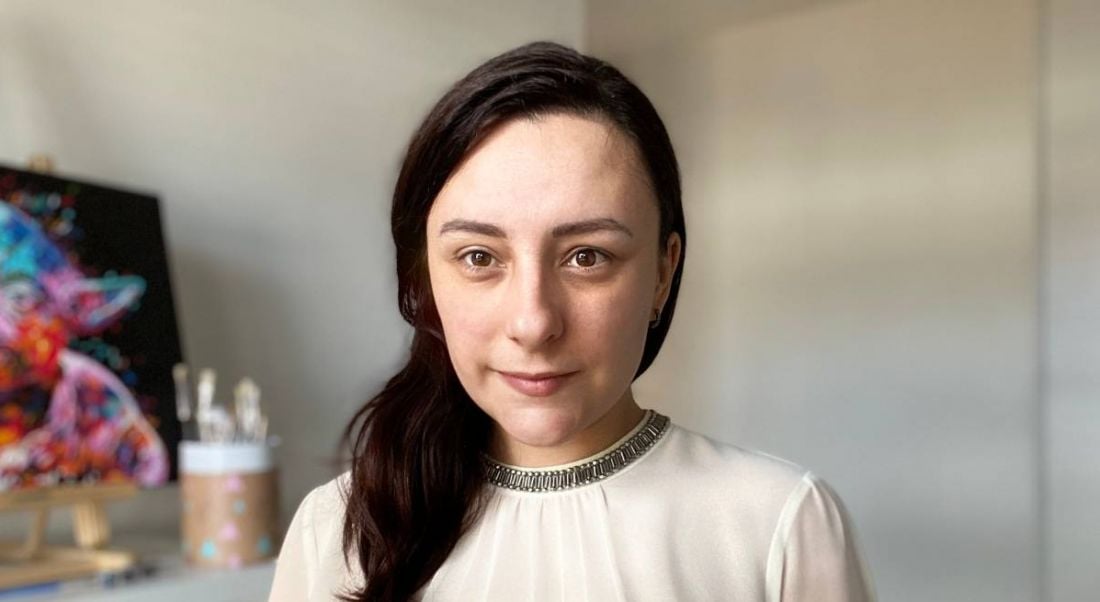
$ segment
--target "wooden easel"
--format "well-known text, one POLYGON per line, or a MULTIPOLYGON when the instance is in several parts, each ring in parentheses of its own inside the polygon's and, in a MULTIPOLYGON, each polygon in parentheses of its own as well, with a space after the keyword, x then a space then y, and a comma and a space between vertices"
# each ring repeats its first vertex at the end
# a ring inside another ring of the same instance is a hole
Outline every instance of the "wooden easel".
MULTIPOLYGON (((122 571, 134 565, 137 557, 131 552, 107 549, 111 531, 104 508, 104 503, 136 496, 137 486, 128 482, 119 483, 46 487, 0 493, 0 512, 28 512, 32 515, 26 540, 19 542, 0 542, 0 589, 82 577, 104 572, 122 571), (58 509, 70 509, 73 514, 73 531, 76 546, 50 546, 45 544, 49 512, 58 509)), ((53 173, 54 161, 48 154, 33 155, 28 162, 28 170, 48 174, 53 173)))
POLYGON ((137 486, 131 483, 74 485, 11 491, 0 495, 0 512, 31 512, 32 518, 26 539, 21 542, 0 542, 0 589, 86 576, 104 572, 122 571, 134 565, 136 558, 131 552, 105 549, 110 539, 110 526, 103 507, 106 502, 133 497, 137 492, 137 486), (50 511, 68 507, 73 513, 73 531, 76 546, 45 546, 46 528, 50 511))

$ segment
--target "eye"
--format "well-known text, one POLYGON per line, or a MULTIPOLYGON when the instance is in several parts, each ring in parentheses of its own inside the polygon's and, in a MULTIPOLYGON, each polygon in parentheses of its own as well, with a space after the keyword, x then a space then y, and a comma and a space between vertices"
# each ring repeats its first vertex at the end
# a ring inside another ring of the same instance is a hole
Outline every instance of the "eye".
POLYGON ((459 256, 462 266, 469 271, 479 271, 483 269, 491 267, 493 260, 492 255, 485 251, 481 250, 472 250, 459 256))
POLYGON ((576 266, 585 271, 593 270, 609 260, 608 255, 600 251, 590 248, 579 249, 571 256, 576 262, 576 266))
MULTIPOLYGON (((595 271, 610 260, 610 256, 606 253, 592 248, 582 248, 573 252, 570 256, 570 265, 584 272, 595 271)), ((465 270, 471 272, 481 272, 492 267, 495 259, 489 252, 483 250, 475 249, 459 255, 457 259, 465 270)))

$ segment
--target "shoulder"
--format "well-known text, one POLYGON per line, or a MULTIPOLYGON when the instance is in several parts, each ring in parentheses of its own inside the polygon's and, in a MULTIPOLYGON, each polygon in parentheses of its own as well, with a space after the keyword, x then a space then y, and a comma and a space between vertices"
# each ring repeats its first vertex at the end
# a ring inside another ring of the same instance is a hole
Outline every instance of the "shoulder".
POLYGON ((331 599, 330 593, 350 584, 342 552, 342 531, 344 522, 345 496, 350 474, 346 473, 311 490, 299 504, 285 534, 277 562, 269 600, 282 602, 312 599, 331 599))
POLYGON ((334 578, 331 574, 333 564, 332 559, 341 552, 339 534, 343 521, 343 502, 339 493, 341 476, 311 490, 300 502, 284 535, 275 570, 269 600, 273 602, 313 599, 313 593, 322 587, 327 592, 334 578))
POLYGON ((308 529, 315 534, 322 534, 336 530, 341 530, 343 522, 350 483, 350 470, 312 489, 303 499, 300 503, 295 518, 300 521, 303 527, 308 529))
POLYGON ((651 462, 638 467, 644 482, 664 484, 658 489, 676 493, 674 499, 712 517, 723 517, 751 527, 760 543, 769 542, 776 536, 785 537, 784 530, 789 530, 797 517, 806 517, 807 511, 827 515, 832 507, 841 505, 835 493, 817 474, 797 463, 763 451, 724 442, 673 424, 665 435, 651 462))
POLYGON ((808 469, 792 461, 758 450, 723 442, 672 423, 652 468, 681 481, 685 485, 705 486, 738 491, 750 491, 756 499, 769 499, 784 501, 804 480, 817 478, 808 469))
POLYGON ((316 486, 306 497, 303 504, 308 501, 313 509, 325 513, 337 510, 343 511, 346 505, 347 495, 350 485, 350 471, 347 471, 323 484, 316 486))
POLYGON ((287 539, 297 539, 305 547, 310 560, 319 561, 333 554, 333 551, 341 549, 346 503, 346 493, 350 479, 350 473, 345 473, 329 481, 312 489, 299 503, 287 531, 287 539))
POLYGON ((667 491, 676 491, 676 498, 693 505, 694 514, 711 517, 712 527, 737 533, 739 540, 753 544, 766 555, 766 578, 770 599, 800 599, 862 601, 875 599, 870 575, 859 548, 855 527, 841 498, 824 479, 801 465, 762 451, 725 443, 673 424, 650 470, 660 471, 649 476, 665 481, 667 491))

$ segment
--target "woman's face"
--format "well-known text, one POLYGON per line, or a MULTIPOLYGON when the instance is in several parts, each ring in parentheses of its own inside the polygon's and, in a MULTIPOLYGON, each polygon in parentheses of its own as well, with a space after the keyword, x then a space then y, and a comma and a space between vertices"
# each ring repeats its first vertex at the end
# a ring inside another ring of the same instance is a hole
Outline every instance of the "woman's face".
POLYGON ((632 402, 629 387, 641 359, 652 310, 664 306, 679 253, 679 237, 674 234, 665 246, 658 245, 659 219, 655 197, 633 143, 615 128, 598 121, 570 115, 551 115, 533 119, 514 119, 499 126, 468 155, 437 196, 428 217, 427 245, 431 286, 455 372, 471 397, 499 426, 495 434, 527 446, 550 447, 565 444, 620 404, 632 402), (516 378, 558 374, 550 379, 516 378))

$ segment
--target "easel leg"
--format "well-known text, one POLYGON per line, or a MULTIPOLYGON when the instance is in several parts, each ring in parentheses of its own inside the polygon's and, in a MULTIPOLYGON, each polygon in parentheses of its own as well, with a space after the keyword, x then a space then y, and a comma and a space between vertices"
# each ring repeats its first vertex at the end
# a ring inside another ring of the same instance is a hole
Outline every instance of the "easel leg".
POLYGON ((29 530, 26 539, 21 547, 13 551, 4 554, 5 559, 10 560, 22 561, 32 559, 38 555, 44 544, 46 528, 48 522, 49 510, 46 508, 40 508, 32 511, 33 515, 29 530))
POLYGON ((78 546, 83 549, 103 549, 110 541, 110 526, 103 505, 97 502, 84 502, 73 506, 73 519, 74 537, 78 546))

